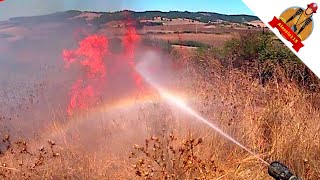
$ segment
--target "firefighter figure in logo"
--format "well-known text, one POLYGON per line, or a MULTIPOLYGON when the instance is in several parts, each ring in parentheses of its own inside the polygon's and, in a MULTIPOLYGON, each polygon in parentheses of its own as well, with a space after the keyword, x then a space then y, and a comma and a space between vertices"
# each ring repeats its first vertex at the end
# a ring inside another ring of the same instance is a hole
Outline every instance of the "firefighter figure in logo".
POLYGON ((306 9, 299 7, 294 7, 290 8, 283 12, 280 16, 280 20, 282 20, 287 26, 291 28, 291 29, 301 40, 302 41, 306 40, 311 34, 313 29, 313 22, 312 15, 317 12, 318 6, 316 3, 312 3, 308 4, 307 9, 306 9))

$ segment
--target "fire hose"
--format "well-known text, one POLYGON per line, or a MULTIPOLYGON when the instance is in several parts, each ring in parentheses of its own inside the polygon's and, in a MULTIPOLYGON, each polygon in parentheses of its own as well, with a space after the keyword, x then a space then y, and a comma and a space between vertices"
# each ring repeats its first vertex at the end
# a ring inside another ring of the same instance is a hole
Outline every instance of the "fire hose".
POLYGON ((275 161, 276 162, 272 162, 268 168, 268 174, 276 180, 302 180, 300 179, 292 173, 290 172, 289 168, 279 162, 275 161))

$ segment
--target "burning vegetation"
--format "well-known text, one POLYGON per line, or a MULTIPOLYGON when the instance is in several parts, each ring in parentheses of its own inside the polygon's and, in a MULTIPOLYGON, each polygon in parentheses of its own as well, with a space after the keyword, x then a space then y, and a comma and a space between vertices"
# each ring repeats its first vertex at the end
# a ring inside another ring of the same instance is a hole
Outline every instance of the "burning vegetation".
POLYGON ((83 110, 87 110, 93 105, 97 104, 98 98, 104 93, 102 84, 106 85, 108 84, 106 76, 109 76, 109 72, 122 73, 121 70, 125 68, 114 69, 117 67, 110 67, 114 68, 108 72, 107 67, 108 69, 106 60, 109 61, 115 60, 115 58, 126 62, 121 65, 128 66, 131 70, 131 75, 137 87, 141 87, 142 82, 141 78, 135 71, 135 48, 139 40, 136 30, 132 27, 128 27, 127 32, 123 38, 124 52, 118 55, 111 55, 109 49, 109 42, 106 36, 100 35, 91 35, 87 37, 79 43, 78 49, 74 50, 63 50, 63 57, 65 61, 66 68, 70 68, 71 64, 78 63, 85 72, 85 75, 80 75, 79 79, 73 84, 71 93, 71 97, 68 109, 68 114, 72 115, 75 109, 83 110))

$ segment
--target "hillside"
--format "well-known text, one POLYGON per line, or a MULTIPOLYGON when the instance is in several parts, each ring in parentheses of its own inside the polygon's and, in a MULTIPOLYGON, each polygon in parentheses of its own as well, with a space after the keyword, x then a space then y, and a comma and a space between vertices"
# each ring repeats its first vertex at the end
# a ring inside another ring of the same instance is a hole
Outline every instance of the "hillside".
POLYGON ((227 15, 210 12, 188 12, 172 11, 168 12, 154 11, 136 12, 132 11, 107 12, 85 12, 70 10, 72 11, 60 12, 56 13, 47 15, 40 16, 26 17, 21 17, 11 18, 10 21, 18 23, 21 22, 28 22, 30 23, 35 22, 39 23, 44 22, 61 21, 65 21, 76 20, 76 22, 80 22, 91 21, 93 24, 98 25, 104 24, 113 21, 125 20, 129 17, 135 20, 151 20, 158 17, 166 18, 170 20, 179 18, 183 18, 201 22, 206 23, 220 21, 224 21, 238 23, 242 23, 254 21, 259 20, 257 17, 248 15, 227 15), (87 16, 82 14, 87 14, 87 16))
POLYGON ((57 51, 53 44, 58 44, 61 46, 69 46, 73 40, 69 39, 82 34, 99 33, 105 34, 111 38, 120 38, 126 31, 125 27, 129 21, 134 23, 139 33, 144 39, 148 39, 166 41, 171 41, 175 42, 180 40, 187 41, 198 41, 210 45, 219 46, 223 44, 227 38, 231 38, 233 33, 241 33, 249 29, 260 30, 260 26, 254 25, 250 22, 260 22, 257 17, 245 15, 226 15, 210 12, 180 12, 176 11, 166 12, 154 11, 138 12, 130 11, 108 12, 86 12, 70 10, 71 11, 59 12, 47 15, 24 17, 17 17, 4 21, 0 22, 0 43, 4 45, 0 47, 0 52, 6 51, 7 47, 11 46, 19 49, 23 47, 30 48, 26 43, 31 43, 39 49, 46 48, 53 48, 53 51, 57 51), (46 41, 50 41, 52 44, 42 44, 46 41))
MULTIPOLYGON (((205 23, 214 22, 220 20, 224 21, 240 23, 258 20, 258 18, 254 16, 242 15, 225 15, 216 13, 208 12, 190 12, 184 11, 186 12, 172 11, 168 12, 154 11, 136 12, 132 11, 127 11, 131 15, 128 15, 134 19, 153 19, 157 17, 168 18, 166 19, 172 20, 170 19, 184 18, 205 23)), ((122 19, 126 17, 127 13, 122 13, 126 11, 120 11, 122 12, 109 13, 105 13, 100 16, 101 17, 95 19, 94 21, 99 24, 100 23, 105 23, 109 21, 122 19)))

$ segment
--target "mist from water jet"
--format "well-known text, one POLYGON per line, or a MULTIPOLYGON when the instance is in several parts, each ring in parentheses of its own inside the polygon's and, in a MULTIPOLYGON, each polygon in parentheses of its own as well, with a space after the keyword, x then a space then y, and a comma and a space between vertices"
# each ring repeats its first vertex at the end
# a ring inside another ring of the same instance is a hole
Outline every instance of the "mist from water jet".
POLYGON ((207 119, 203 117, 189 106, 182 99, 172 94, 167 90, 162 87, 157 82, 156 77, 152 76, 147 70, 149 66, 150 65, 155 61, 151 58, 146 61, 141 61, 137 66, 137 71, 144 79, 147 83, 157 90, 160 96, 168 103, 175 106, 176 107, 187 113, 191 116, 205 124, 217 132, 221 135, 252 155, 266 165, 269 166, 270 164, 260 157, 258 155, 226 133, 221 130, 218 126, 212 123, 207 119))

